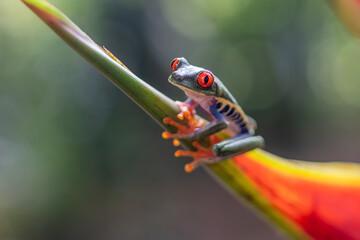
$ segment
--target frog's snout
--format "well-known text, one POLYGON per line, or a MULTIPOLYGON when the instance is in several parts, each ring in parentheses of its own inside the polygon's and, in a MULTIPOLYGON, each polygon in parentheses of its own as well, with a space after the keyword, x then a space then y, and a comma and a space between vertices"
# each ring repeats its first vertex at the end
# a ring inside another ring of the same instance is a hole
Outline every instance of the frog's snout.
POLYGON ((176 82, 174 83, 180 82, 185 78, 179 74, 178 74, 175 72, 173 72, 169 77, 168 81, 169 80, 171 82, 176 82))

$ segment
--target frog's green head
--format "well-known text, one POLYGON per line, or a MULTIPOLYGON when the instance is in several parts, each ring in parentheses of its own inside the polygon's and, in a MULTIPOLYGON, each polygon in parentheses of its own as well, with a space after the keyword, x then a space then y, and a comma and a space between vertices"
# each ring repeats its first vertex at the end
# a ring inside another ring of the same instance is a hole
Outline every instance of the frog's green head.
POLYGON ((189 91, 195 93, 208 96, 217 96, 218 94, 219 88, 218 84, 219 80, 209 71, 205 69, 191 65, 185 58, 175 58, 171 63, 171 68, 173 72, 169 77, 169 82, 185 91, 185 92, 189 91))

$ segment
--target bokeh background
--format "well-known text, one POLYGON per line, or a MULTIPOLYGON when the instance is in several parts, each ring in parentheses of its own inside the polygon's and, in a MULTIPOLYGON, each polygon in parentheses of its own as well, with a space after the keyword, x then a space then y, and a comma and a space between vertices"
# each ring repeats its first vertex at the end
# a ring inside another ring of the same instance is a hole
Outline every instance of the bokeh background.
MULTIPOLYGON (((55 239, 175 239, 285 239, 257 215, 236 200, 201 169, 189 174, 184 173, 183 166, 189 159, 174 159, 172 142, 161 140, 161 128, 121 92, 65 44, 20 1, 0 0, 0 239, 10 240, 55 239)), ((154 1, 138 0, 51 0, 96 41, 111 50, 135 73, 173 99, 184 100, 184 94, 166 81, 170 72, 169 63, 174 57, 185 56, 190 63, 210 69, 225 83, 249 115, 256 119, 259 126, 258 133, 265 137, 267 150, 284 157, 316 161, 359 161, 360 119, 360 66, 360 45, 348 32, 325 1, 301 0, 221 0, 158 0, 154 1)))

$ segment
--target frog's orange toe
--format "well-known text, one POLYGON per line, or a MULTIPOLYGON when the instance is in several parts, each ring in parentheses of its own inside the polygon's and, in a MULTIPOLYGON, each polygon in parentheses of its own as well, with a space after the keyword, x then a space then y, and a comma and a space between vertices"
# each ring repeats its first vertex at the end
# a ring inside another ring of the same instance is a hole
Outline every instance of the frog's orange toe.
POLYGON ((188 156, 190 156, 188 154, 192 152, 189 151, 181 150, 177 150, 174 154, 175 157, 188 156))
POLYGON ((181 112, 178 114, 177 115, 178 119, 183 120, 184 120, 184 118, 190 121, 190 120, 194 118, 194 114, 193 114, 186 108, 181 108, 181 112))
POLYGON ((193 146, 197 148, 197 151, 192 151, 178 150, 174 153, 176 157, 185 156, 193 157, 195 159, 210 159, 215 158, 217 157, 213 154, 211 146, 210 148, 206 148, 202 146, 197 142, 193 142, 193 146))
POLYGON ((190 119, 194 118, 194 114, 192 113, 188 110, 186 111, 184 111, 183 114, 184 117, 189 120, 190 119))
POLYGON ((182 150, 178 150, 175 152, 175 156, 178 157, 184 156, 193 157, 195 159, 199 159, 204 158, 205 155, 201 152, 197 151, 188 151, 182 150))
POLYGON ((163 119, 163 123, 169 125, 175 126, 175 127, 179 128, 186 127, 184 126, 179 123, 175 121, 171 118, 170 117, 166 117, 163 119))
POLYGON ((163 132, 162 134, 162 138, 167 139, 171 137, 171 134, 168 132, 163 132))
POLYGON ((184 170, 188 173, 189 173, 196 169, 199 165, 198 161, 194 161, 185 165, 184 170))
POLYGON ((163 123, 166 124, 170 124, 172 121, 173 120, 169 117, 165 117, 163 120, 163 123))
POLYGON ((178 119, 183 120, 184 118, 183 113, 179 113, 177 116, 178 119))
POLYGON ((173 141, 173 145, 176 147, 180 145, 180 143, 178 139, 174 139, 173 141))

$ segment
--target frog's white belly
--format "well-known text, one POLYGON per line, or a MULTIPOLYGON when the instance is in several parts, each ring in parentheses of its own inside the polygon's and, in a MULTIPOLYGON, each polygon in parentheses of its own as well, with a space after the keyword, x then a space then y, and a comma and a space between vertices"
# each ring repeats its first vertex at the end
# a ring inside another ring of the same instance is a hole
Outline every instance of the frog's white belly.
POLYGON ((211 113, 210 108, 210 106, 214 104, 216 101, 215 97, 211 96, 208 96, 200 95, 196 93, 189 91, 185 91, 185 94, 190 98, 196 102, 205 110, 209 113, 211 113))

